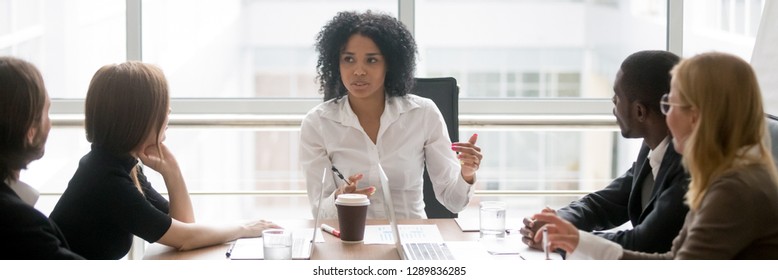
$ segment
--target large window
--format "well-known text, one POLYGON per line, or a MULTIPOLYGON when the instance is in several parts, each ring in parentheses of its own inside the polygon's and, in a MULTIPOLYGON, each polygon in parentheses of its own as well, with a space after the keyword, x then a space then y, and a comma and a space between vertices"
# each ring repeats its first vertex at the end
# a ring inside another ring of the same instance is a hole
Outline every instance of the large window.
POLYGON ((388 0, 374 1, 343 0, 331 1, 306 0, 298 1, 248 0, 202 1, 173 0, 143 1, 143 60, 161 65, 168 77, 173 97, 319 97, 315 76, 316 54, 314 50, 314 40, 321 27, 338 12, 344 10, 374 10, 396 16, 398 8, 397 1, 388 0))
MULTIPOLYGON (((420 76, 454 76, 460 84, 462 99, 549 98, 609 98, 613 95, 612 82, 622 60, 631 53, 647 49, 666 49, 666 1, 495 1, 461 1, 417 0, 415 29, 420 51, 420 76)), ((614 127, 608 130, 532 128, 486 131, 472 130, 480 133, 485 153, 485 161, 479 174, 480 188, 486 190, 532 190, 536 191, 593 190, 601 188, 614 177, 619 175, 633 159, 640 142, 622 140, 614 127)), ((568 197, 550 204, 566 204, 568 197)), ((462 132, 462 139, 470 135, 470 130, 462 132)), ((538 204, 545 202, 545 198, 536 198, 538 204)))
POLYGON ((20 57, 32 62, 42 71, 51 98, 84 98, 89 81, 98 68, 106 64, 120 62, 125 59, 125 0, 88 0, 70 1, 48 0, 0 0, 0 55, 10 55, 20 57))
POLYGON ((460 1, 418 0, 416 8, 415 35, 420 47, 420 76, 455 76, 462 87, 462 97, 559 97, 563 98, 580 97, 609 98, 612 94, 612 81, 623 58, 635 51, 649 49, 666 49, 666 1, 616 1, 612 2, 592 1, 460 1))
POLYGON ((716 0, 712 1, 700 0, 684 0, 684 57, 708 51, 721 51, 735 54, 750 62, 755 40, 759 25, 764 4, 764 0, 716 0))

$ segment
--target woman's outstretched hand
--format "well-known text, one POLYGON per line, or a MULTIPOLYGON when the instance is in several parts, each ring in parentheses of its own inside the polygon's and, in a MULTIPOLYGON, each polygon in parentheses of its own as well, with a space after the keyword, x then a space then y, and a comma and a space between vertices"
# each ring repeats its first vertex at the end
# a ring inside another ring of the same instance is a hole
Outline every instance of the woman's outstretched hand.
POLYGON ((454 151, 459 153, 457 156, 460 161, 461 167, 461 174, 464 180, 472 184, 475 180, 475 175, 480 166, 481 161, 483 157, 480 147, 476 146, 478 135, 474 133, 467 142, 458 142, 452 143, 451 149, 454 151))

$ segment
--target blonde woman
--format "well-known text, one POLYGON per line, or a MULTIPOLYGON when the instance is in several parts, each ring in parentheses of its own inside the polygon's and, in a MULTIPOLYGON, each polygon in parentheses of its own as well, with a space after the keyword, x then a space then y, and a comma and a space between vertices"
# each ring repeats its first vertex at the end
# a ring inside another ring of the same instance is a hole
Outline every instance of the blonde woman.
POLYGON ((128 253, 134 234, 152 243, 157 242, 183 250, 218 244, 239 238, 260 236, 263 229, 277 226, 264 220, 224 227, 217 227, 195 224, 194 213, 180 168, 174 156, 164 143, 170 108, 167 82, 161 69, 149 64, 138 62, 128 62, 116 65, 107 65, 98 70, 91 81, 86 98, 85 125, 87 140, 92 143, 91 151, 81 159, 77 170, 60 200, 51 214, 51 219, 57 222, 73 250, 88 259, 119 259, 128 253), (139 164, 139 160, 147 167, 162 174, 170 198, 169 202, 156 191, 146 179, 139 164))
POLYGON ((674 139, 675 149, 683 155, 683 162, 691 177, 686 198, 690 209, 679 235, 675 238, 671 251, 663 254, 649 254, 625 250, 616 244, 580 231, 551 213, 535 214, 534 219, 548 222, 550 248, 566 250, 570 259, 778 259, 778 178, 771 154, 764 141, 765 123, 761 94, 754 72, 748 63, 732 55, 714 52, 701 54, 681 62, 672 72, 671 92, 662 99, 661 109, 667 116, 666 120, 674 139))

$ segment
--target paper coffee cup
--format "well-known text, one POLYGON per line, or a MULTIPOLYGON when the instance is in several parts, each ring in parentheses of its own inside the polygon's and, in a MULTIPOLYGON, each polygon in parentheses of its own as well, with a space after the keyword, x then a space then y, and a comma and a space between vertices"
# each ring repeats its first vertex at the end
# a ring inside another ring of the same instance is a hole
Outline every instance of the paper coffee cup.
POLYGON ((352 243, 362 242, 364 238, 364 234, 367 210, 370 202, 366 195, 362 194, 342 194, 337 197, 335 202, 338 214, 339 224, 341 235, 340 237, 343 242, 352 243))

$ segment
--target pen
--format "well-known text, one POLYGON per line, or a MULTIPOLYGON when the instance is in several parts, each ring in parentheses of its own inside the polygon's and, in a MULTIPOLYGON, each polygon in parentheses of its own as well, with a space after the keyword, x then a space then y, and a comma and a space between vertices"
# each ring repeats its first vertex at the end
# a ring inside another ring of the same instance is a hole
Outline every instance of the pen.
POLYGON ((326 232, 331 234, 334 236, 339 238, 340 236, 340 231, 333 228, 333 227, 326 224, 321 224, 321 229, 326 232))
POLYGON ((231 244, 229 249, 226 252, 226 256, 228 259, 231 255, 231 251, 232 252, 234 248, 236 243, 237 243, 237 240, 235 241, 231 244))
POLYGON ((350 182, 341 174, 337 168, 333 165, 331 169, 332 169, 333 173, 334 171, 338 177, 348 184, 350 184, 350 182))
POLYGON ((547 228, 543 228, 542 233, 542 238, 543 238, 542 242, 543 250, 545 255, 545 259, 550 261, 549 252, 548 236, 548 232, 547 228))

